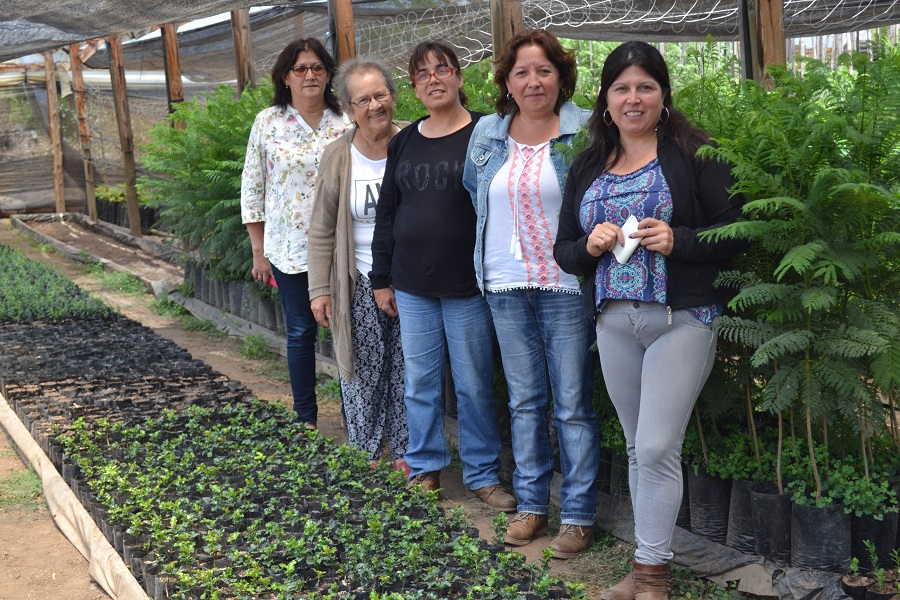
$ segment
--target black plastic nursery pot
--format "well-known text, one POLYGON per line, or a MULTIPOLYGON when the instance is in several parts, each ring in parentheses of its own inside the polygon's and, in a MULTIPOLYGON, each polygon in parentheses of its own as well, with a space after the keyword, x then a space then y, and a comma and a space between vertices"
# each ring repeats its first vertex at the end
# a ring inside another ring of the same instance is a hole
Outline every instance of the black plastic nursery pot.
POLYGON ((855 600, 865 600, 867 593, 867 588, 873 581, 869 578, 861 575, 855 576, 847 574, 842 577, 840 585, 842 590, 846 595, 855 600))
POLYGON ((691 531, 718 543, 725 544, 728 530, 729 511, 732 481, 719 478, 706 473, 702 466, 696 470, 688 467, 688 479, 690 510, 691 531))
POLYGON ((862 571, 872 570, 878 567, 887 568, 891 563, 891 551, 895 548, 894 544, 897 536, 898 512, 883 514, 882 519, 876 519, 874 515, 851 516, 851 556, 857 558, 862 571), (874 542, 877 555, 878 565, 872 565, 869 557, 869 553, 865 545, 866 539, 874 542))
POLYGON ((791 523, 791 564, 795 567, 812 569, 837 573, 844 573, 848 570, 851 558, 850 539, 850 516, 845 513, 843 504, 834 504, 821 508, 793 504, 791 523))
POLYGON ((779 495, 777 486, 771 482, 756 483, 750 488, 751 510, 754 538, 754 554, 770 560, 781 565, 789 565, 791 561, 791 509, 792 505, 789 496, 784 494, 779 495))
POLYGON ((743 553, 752 555, 756 550, 751 503, 751 489, 755 482, 747 480, 734 480, 732 484, 726 545, 743 553))

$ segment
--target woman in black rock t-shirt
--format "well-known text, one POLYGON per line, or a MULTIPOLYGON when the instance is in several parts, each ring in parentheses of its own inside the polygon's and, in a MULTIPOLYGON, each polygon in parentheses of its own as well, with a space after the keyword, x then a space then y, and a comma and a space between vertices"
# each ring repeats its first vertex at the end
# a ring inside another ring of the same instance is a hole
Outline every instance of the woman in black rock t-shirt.
POLYGON ((405 372, 405 399, 409 426, 409 443, 406 459, 411 470, 411 482, 432 490, 440 488, 440 471, 451 462, 444 435, 443 372, 448 349, 458 403, 460 453, 464 483, 479 499, 500 510, 515 511, 515 499, 499 488, 500 444, 492 395, 493 363, 493 328, 489 309, 476 284, 473 259, 476 221, 471 198, 461 181, 468 142, 476 121, 483 115, 466 110, 459 61, 451 48, 436 42, 422 42, 413 50, 408 69, 416 94, 430 114, 401 131, 390 143, 385 174, 376 211, 376 225, 372 244, 373 268, 369 275, 378 306, 390 315, 400 315, 405 372))

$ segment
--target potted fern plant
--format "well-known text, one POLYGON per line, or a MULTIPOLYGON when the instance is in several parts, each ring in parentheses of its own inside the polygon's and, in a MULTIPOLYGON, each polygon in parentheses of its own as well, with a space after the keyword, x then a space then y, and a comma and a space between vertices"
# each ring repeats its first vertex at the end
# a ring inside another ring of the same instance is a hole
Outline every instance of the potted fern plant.
MULTIPOLYGON (((900 133, 900 91, 895 84, 900 72, 900 55, 884 43, 874 55, 843 56, 837 73, 816 61, 807 61, 803 75, 772 67, 775 89, 769 92, 751 83, 735 84, 731 106, 742 118, 728 121, 735 129, 716 135, 718 147, 701 150, 710 156, 718 156, 735 165, 735 189, 746 197, 745 220, 707 234, 740 237, 753 242, 740 270, 722 278, 742 289, 729 305, 737 314, 720 318, 719 333, 727 340, 754 348, 749 362, 760 373, 767 373, 760 407, 779 418, 779 450, 783 443, 783 416, 797 417, 804 440, 810 477, 809 503, 822 508, 837 497, 829 493, 827 453, 830 445, 857 451, 865 471, 869 464, 873 429, 886 422, 882 397, 893 403, 899 381, 889 360, 897 358, 896 329, 880 325, 897 323, 896 266, 900 257, 900 206, 896 192, 900 178, 896 148, 900 133)), ((841 566, 843 571, 849 563, 849 545, 841 566)), ((779 463, 778 486, 783 490, 779 463)))

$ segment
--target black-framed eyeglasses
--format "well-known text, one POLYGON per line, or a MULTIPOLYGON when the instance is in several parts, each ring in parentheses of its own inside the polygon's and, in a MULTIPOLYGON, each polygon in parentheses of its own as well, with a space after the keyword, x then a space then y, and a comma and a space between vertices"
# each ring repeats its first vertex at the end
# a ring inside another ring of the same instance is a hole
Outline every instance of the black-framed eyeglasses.
POLYGON ((312 71, 313 74, 317 76, 322 75, 326 70, 325 66, 321 64, 314 64, 312 65, 297 65, 290 68, 293 73, 299 77, 304 77, 307 73, 307 71, 312 71))
POLYGON ((421 71, 415 74, 412 79, 414 84, 427 84, 430 80, 432 76, 439 80, 447 79, 454 75, 456 69, 449 66, 440 66, 432 72, 421 71))
POLYGON ((350 101, 350 104, 358 108, 363 109, 368 108, 371 104, 373 100, 379 104, 385 104, 392 96, 388 93, 378 93, 371 97, 364 97, 354 101, 350 101))

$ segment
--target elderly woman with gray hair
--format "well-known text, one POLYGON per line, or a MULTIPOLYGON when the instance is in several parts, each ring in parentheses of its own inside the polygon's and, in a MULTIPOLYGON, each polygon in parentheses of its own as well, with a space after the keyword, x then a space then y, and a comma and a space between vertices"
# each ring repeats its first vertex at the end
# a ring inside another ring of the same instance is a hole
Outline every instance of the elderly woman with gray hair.
POLYGON ((399 319, 382 312, 376 304, 367 274, 372 267, 371 243, 375 224, 375 211, 386 164, 388 143, 401 128, 393 120, 396 90, 388 69, 381 62, 364 58, 355 58, 344 63, 335 79, 334 87, 344 109, 355 126, 324 150, 320 164, 309 234, 309 292, 312 311, 318 323, 332 329, 350 443, 368 453, 373 462, 382 455, 384 442, 392 457, 394 467, 409 473, 404 457, 408 441, 407 415, 404 400, 404 371, 399 319))

